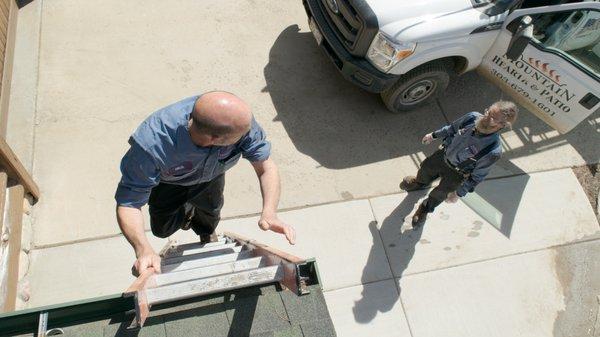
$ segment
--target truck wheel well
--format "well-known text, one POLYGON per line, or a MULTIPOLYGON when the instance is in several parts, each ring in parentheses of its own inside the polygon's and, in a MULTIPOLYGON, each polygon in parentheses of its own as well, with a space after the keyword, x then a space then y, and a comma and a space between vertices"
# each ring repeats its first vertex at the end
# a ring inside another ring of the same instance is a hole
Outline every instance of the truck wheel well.
POLYGON ((426 66, 432 64, 441 64, 447 69, 452 71, 456 74, 460 74, 464 73, 466 68, 468 64, 468 60, 464 57, 458 56, 451 57, 447 57, 430 61, 419 66, 420 67, 426 66))
POLYGON ((461 74, 465 72, 467 68, 468 64, 468 60, 466 58, 458 56, 454 56, 456 57, 451 57, 453 64, 453 69, 456 74, 461 74))

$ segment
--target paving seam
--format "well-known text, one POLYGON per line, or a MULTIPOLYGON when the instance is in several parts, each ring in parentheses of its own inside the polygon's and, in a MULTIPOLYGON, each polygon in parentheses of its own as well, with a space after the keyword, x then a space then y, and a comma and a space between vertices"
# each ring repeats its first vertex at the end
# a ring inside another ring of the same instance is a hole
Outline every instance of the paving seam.
MULTIPOLYGON (((541 169, 536 171, 521 173, 508 174, 506 175, 498 176, 487 178, 483 181, 491 180, 495 180, 507 178, 511 178, 523 175, 527 175, 557 171, 568 169, 572 169, 578 166, 564 166, 564 167, 545 169, 541 169)), ((599 163, 586 163, 586 165, 592 165, 597 164, 599 163)))
POLYGON ((598 236, 593 238, 583 239, 567 243, 560 244, 536 249, 498 256, 485 259, 477 260, 451 266, 434 269, 418 272, 405 274, 401 277, 406 277, 416 275, 432 272, 445 270, 483 262, 491 261, 513 256, 523 255, 531 253, 554 249, 563 247, 574 246, 580 244, 592 242, 596 241, 600 241, 600 236, 598 236))
POLYGON ((357 284, 328 289, 329 290, 323 290, 324 293, 347 289, 350 288, 363 285, 367 285, 379 282, 390 280, 396 280, 405 277, 422 274, 454 268, 483 262, 491 261, 508 257, 513 256, 522 255, 530 253, 553 249, 562 247, 573 246, 579 244, 587 243, 596 241, 600 241, 600 236, 595 238, 585 239, 578 241, 557 245, 547 247, 523 252, 518 252, 513 254, 503 255, 496 257, 474 261, 456 265, 435 269, 419 272, 404 274, 399 278, 394 276, 391 278, 385 278, 378 280, 357 284))
POLYGON ((42 35, 43 15, 44 1, 40 0, 39 18, 38 39, 37 73, 35 95, 33 123, 32 155, 32 168, 31 170, 33 175, 35 165, 36 142, 37 120, 39 107, 39 103, 40 79, 41 49, 42 51, 42 35))
POLYGON ((374 284, 380 282, 388 281, 390 280, 394 281, 397 279, 393 276, 389 278, 385 278, 377 280, 361 283, 354 284, 350 285, 333 288, 327 290, 323 290, 323 293, 327 293, 342 290, 348 289, 354 287, 368 285, 374 284))
POLYGON ((450 124, 450 121, 447 116, 445 112, 439 99, 437 97, 436 99, 436 104, 440 110, 441 113, 445 120, 447 124, 450 124))
MULTIPOLYGON (((278 213, 307 209, 309 208, 323 206, 338 204, 355 201, 370 200, 370 199, 388 196, 404 194, 408 192, 402 191, 396 192, 384 193, 379 195, 369 196, 360 198, 356 198, 348 200, 337 200, 333 201, 302 206, 278 209, 278 213)), ((81 243, 114 238, 121 236, 123 235, 120 233, 110 234, 76 240, 66 241, 55 243, 39 245, 33 245, 33 249, 41 249, 54 248, 68 245, 81 243)), ((250 213, 250 214, 230 216, 231 217, 222 217, 221 221, 240 219, 244 219, 258 216, 262 213, 250 213)), ((151 233, 151 229, 144 229, 145 233, 151 233)))
MULTIPOLYGON (((34 175, 36 163, 36 156, 37 126, 37 122, 39 106, 40 77, 41 52, 42 46, 42 27, 43 23, 44 1, 40 0, 39 13, 38 43, 37 60, 37 76, 34 100, 33 125, 32 143, 31 166, 31 177, 35 182, 35 177, 34 175)), ((35 242, 35 236, 36 210, 33 204, 30 211, 31 222, 31 241, 32 250, 36 249, 35 242)))
MULTIPOLYGON (((308 209, 313 207, 317 207, 338 204, 349 202, 367 200, 370 202, 370 199, 396 195, 406 194, 408 192, 400 190, 401 191, 387 193, 351 199, 349 200, 343 199, 320 203, 302 206, 298 206, 278 209, 278 213, 282 213, 291 211, 308 209)), ((121 236, 123 235, 120 233, 116 233, 94 237, 48 244, 38 245, 33 244, 33 249, 43 249, 59 247, 68 245, 113 238, 121 236)), ((495 180, 539 173, 542 173, 566 169, 571 167, 563 167, 561 168, 556 168, 525 173, 518 173, 509 175, 490 178, 484 180, 495 180)), ((260 212, 252 213, 241 215, 237 215, 226 217, 222 217, 220 221, 239 219, 243 219, 260 216, 260 212)), ((150 229, 145 230, 146 233, 151 233, 150 229)))
MULTIPOLYGON (((384 242, 381 232, 378 227, 376 227, 379 237, 381 241, 389 268, 391 274, 394 279, 394 285, 398 293, 398 298, 402 308, 407 326, 411 337, 414 336, 408 317, 406 309, 401 296, 401 290, 398 282, 395 281, 392 265, 389 256, 388 251, 384 242)), ((369 201, 369 206, 374 220, 378 225, 378 220, 376 216, 370 198, 369 201)))

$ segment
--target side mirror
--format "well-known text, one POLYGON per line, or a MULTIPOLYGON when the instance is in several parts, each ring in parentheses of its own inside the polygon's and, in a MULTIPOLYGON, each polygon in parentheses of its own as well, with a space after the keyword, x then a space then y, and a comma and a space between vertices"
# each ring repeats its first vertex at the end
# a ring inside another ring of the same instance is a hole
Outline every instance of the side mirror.
POLYGON ((520 24, 513 36, 509 44, 508 49, 506 53, 507 58, 514 61, 518 59, 522 54, 528 44, 533 38, 533 29, 532 18, 529 16, 524 16, 521 20, 520 24))

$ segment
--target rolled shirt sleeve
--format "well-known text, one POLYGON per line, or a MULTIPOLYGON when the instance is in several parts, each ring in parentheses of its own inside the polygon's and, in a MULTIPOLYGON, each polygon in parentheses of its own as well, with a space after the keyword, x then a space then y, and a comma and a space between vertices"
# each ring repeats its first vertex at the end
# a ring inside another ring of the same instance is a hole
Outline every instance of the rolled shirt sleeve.
POLYGON ((122 159, 120 167, 122 175, 121 179, 118 185, 115 197, 118 206, 122 206, 136 208, 140 208, 148 202, 149 196, 152 188, 158 184, 160 179, 160 171, 153 158, 133 140, 130 140, 131 147, 122 159))
POLYGON ((260 125, 253 118, 250 131, 245 135, 240 144, 240 147, 243 157, 251 162, 263 161, 268 159, 271 153, 271 146, 270 142, 266 140, 266 135, 264 131, 260 125))
POLYGON ((465 124, 468 120, 477 118, 480 114, 476 112, 470 112, 460 117, 451 123, 437 130, 432 133, 433 138, 444 138, 455 135, 461 127, 461 126, 465 124))
POLYGON ((476 186, 486 178, 490 171, 492 166, 501 156, 499 153, 492 152, 479 160, 473 170, 469 176, 462 184, 457 191, 457 195, 461 197, 465 196, 468 192, 473 192, 476 186))

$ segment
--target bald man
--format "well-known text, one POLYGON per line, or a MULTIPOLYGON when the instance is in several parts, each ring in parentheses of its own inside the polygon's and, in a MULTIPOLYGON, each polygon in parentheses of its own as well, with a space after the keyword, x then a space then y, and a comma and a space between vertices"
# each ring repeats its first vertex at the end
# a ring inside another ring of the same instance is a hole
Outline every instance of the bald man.
POLYGON ((263 199, 261 216, 258 224, 261 229, 283 234, 291 245, 295 243, 295 230, 277 218, 277 208, 280 192, 279 174, 276 165, 270 157, 270 144, 266 139, 264 131, 253 118, 250 107, 235 95, 225 92, 210 92, 199 96, 191 97, 156 111, 141 124, 129 139, 130 148, 121 161, 122 176, 115 195, 117 203, 117 219, 122 232, 135 250, 136 258, 134 268, 140 273, 150 267, 160 272, 160 258, 150 245, 145 234, 141 209, 145 204, 149 205, 151 231, 157 237, 166 238, 180 229, 192 229, 204 244, 214 239, 214 232, 220 219, 220 211, 223 205, 224 176, 226 171, 235 165, 241 156, 250 161, 258 177, 263 199))

